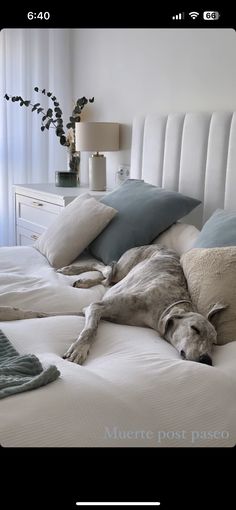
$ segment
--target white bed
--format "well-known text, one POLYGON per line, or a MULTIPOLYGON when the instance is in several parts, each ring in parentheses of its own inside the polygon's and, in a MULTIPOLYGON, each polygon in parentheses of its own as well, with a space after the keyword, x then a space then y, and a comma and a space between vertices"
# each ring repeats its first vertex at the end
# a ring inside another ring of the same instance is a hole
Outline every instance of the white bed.
MULTIPOLYGON (((75 446, 142 446, 161 447, 206 446, 218 447, 235 445, 236 437, 236 341, 223 346, 214 346, 213 367, 181 360, 176 350, 153 331, 146 328, 131 327, 101 322, 96 341, 87 360, 82 367, 61 359, 62 355, 76 338, 82 328, 84 319, 76 316, 50 318, 0 323, 0 327, 20 353, 32 352, 38 355, 43 364, 56 364, 62 374, 58 380, 42 388, 6 398, 0 401, 0 443, 4 446, 75 446)), ((131 177, 138 178, 202 199, 203 204, 187 220, 199 228, 217 207, 234 208, 236 149, 236 135, 235 114, 222 112, 211 114, 194 114, 154 115, 135 119, 133 129, 131 171, 131 177)), ((32 247, 13 247, 0 249, 0 305, 12 305, 27 309, 61 312, 79 310, 90 303, 101 298, 106 290, 100 285, 90 289, 75 289, 71 286, 76 277, 63 276, 50 267, 45 258, 32 247)))

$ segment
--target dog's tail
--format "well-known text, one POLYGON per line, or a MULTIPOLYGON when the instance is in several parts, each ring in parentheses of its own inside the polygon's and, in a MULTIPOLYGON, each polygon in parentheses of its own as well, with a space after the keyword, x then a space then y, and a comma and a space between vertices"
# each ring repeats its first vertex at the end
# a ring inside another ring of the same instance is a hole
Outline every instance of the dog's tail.
MULTIPOLYGON (((48 313, 40 312, 36 312, 37 316, 37 318, 45 318, 57 316, 79 316, 84 317, 84 312, 72 311, 66 311, 64 312, 54 312, 48 313)), ((33 313, 35 312, 30 312, 33 313)))

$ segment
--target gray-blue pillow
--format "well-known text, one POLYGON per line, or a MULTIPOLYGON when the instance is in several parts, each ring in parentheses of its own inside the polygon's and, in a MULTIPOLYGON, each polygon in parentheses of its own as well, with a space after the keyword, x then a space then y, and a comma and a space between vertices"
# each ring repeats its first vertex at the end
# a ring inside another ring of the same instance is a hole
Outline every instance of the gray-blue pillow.
POLYGON ((172 192, 156 186, 146 183, 142 180, 128 179, 120 186, 102 198, 100 202, 109 205, 118 210, 118 214, 96 239, 91 244, 89 248, 90 252, 98 259, 102 260, 105 264, 109 264, 113 261, 117 261, 124 252, 133 247, 150 244, 158 235, 178 220, 187 214, 198 205, 200 201, 177 192, 172 192))
POLYGON ((219 247, 236 246, 236 213, 231 212, 227 212, 218 208, 204 225, 198 237, 193 246, 193 248, 208 248, 219 247))

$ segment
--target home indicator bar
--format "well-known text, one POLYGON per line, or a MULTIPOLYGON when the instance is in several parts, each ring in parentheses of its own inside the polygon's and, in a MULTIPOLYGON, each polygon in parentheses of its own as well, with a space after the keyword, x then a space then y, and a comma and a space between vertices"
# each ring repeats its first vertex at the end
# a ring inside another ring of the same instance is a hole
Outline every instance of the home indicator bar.
POLYGON ((79 502, 79 501, 75 503, 78 506, 153 506, 151 507, 159 506, 160 504, 160 502, 79 502))

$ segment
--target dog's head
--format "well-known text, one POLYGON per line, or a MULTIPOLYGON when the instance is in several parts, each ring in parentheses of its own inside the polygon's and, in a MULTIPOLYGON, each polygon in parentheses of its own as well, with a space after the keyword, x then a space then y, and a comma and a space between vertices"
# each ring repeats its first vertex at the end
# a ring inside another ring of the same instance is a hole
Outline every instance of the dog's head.
POLYGON ((211 321, 216 314, 228 306, 224 304, 217 303, 209 310, 207 317, 195 312, 186 312, 174 306, 167 315, 159 321, 159 330, 162 336, 172 344, 177 350, 183 359, 189 360, 212 365, 211 353, 213 344, 216 343, 217 337, 217 332, 211 321))

